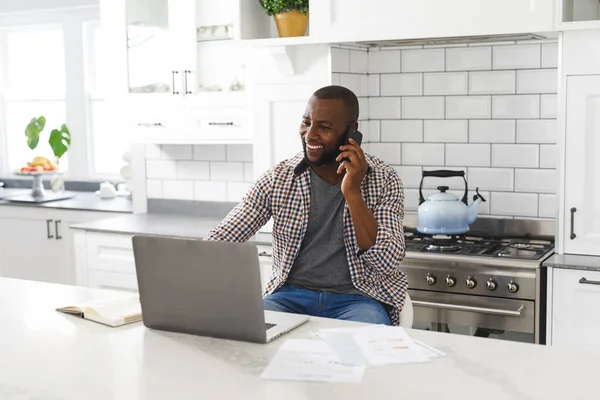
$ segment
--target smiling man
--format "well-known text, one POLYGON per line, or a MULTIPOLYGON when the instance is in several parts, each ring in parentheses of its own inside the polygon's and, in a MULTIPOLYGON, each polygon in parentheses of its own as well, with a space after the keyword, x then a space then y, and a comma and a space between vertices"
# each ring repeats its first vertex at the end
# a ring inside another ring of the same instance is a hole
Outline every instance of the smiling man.
POLYGON ((205 240, 246 241, 273 217, 273 268, 271 277, 264 294, 264 308, 269 310, 397 326, 407 290, 407 280, 399 267, 405 253, 403 226, 403 190, 402 183, 395 170, 378 159, 365 153, 352 138, 346 145, 347 127, 358 128, 359 104, 353 92, 341 86, 327 86, 316 91, 308 101, 299 130, 303 151, 291 159, 283 161, 262 175, 241 202, 206 236, 205 240))

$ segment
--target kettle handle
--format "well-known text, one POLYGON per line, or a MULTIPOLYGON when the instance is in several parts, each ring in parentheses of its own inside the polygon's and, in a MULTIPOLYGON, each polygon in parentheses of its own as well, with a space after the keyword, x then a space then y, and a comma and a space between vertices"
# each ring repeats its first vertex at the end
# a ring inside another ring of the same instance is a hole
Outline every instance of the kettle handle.
POLYGON ((442 178, 455 177, 462 177, 464 181, 465 185, 464 197, 460 200, 468 206, 468 185, 466 180, 464 171, 444 170, 439 170, 427 171, 423 170, 420 184, 419 189, 419 205, 426 201, 425 200, 422 193, 422 187, 423 181, 425 177, 438 177, 442 178))

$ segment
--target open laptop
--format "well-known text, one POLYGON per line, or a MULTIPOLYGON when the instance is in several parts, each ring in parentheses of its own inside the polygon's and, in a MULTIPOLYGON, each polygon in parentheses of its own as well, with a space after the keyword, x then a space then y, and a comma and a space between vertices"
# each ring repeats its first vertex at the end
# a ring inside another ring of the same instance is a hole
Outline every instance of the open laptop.
POLYGON ((263 306, 259 261, 257 247, 249 243, 222 242, 188 238, 135 235, 132 240, 144 326, 154 329, 251 342, 267 343, 308 321, 308 315, 264 311, 263 306))

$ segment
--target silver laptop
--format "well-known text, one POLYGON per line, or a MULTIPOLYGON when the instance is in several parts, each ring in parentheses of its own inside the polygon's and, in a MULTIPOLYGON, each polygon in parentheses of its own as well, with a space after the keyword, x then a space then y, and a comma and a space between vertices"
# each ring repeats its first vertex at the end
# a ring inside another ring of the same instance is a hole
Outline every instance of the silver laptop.
POLYGON ((154 329, 251 342, 267 343, 308 321, 308 315, 264 311, 263 304, 258 252, 256 246, 249 243, 218 242, 184 238, 135 235, 132 240, 144 326, 154 329))

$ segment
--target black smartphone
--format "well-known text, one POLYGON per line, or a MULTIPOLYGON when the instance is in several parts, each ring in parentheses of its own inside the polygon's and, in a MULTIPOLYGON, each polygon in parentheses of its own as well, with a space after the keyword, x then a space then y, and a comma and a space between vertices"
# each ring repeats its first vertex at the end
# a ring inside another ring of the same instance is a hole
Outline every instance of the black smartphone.
POLYGON ((346 137, 346 143, 344 144, 349 144, 349 140, 347 139, 351 138, 356 141, 356 142, 360 147, 362 140, 363 136, 362 133, 352 126, 349 126, 347 130, 346 137))

